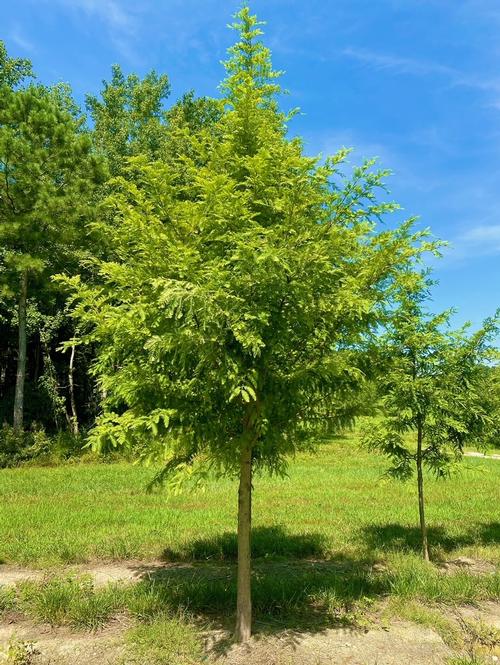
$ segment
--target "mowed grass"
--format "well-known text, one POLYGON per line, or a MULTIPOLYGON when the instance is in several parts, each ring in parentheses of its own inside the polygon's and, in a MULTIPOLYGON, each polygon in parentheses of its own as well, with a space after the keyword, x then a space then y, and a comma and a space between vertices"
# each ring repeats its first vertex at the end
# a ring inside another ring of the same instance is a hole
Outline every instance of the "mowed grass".
MULTIPOLYGON (((172 496, 167 489, 148 494, 144 489, 154 470, 125 463, 110 464, 78 464, 49 468, 21 468, 0 470, 0 562, 43 568, 61 564, 129 559, 152 560, 221 560, 234 558, 236 551, 235 529, 236 523, 237 485, 231 480, 210 481, 205 490, 172 496)), ((253 547, 255 557, 332 559, 338 561, 383 560, 419 551, 418 517, 415 482, 402 483, 384 478, 385 460, 360 448, 357 436, 353 434, 320 445, 317 454, 303 454, 291 463, 287 480, 259 476, 254 482, 253 547)), ((500 563, 500 462, 466 457, 458 474, 445 481, 426 479, 428 515, 431 549, 435 559, 452 559, 462 555, 500 563)))

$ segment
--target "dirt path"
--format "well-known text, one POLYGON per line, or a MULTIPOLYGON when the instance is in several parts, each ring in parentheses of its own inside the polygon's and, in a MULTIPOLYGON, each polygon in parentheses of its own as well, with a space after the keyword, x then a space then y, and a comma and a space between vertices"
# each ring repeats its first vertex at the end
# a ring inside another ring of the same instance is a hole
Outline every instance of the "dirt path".
POLYGON ((131 582, 139 580, 163 569, 175 568, 185 568, 191 564, 169 564, 159 561, 154 561, 146 563, 139 561, 123 561, 123 562, 87 564, 68 566, 44 570, 29 569, 7 564, 0 564, 0 585, 12 585, 25 580, 39 580, 52 573, 62 574, 90 575, 94 580, 96 586, 103 586, 111 582, 131 582))
MULTIPOLYGON (((245 646, 233 646, 223 657, 212 651, 206 662, 215 665, 423 665, 444 665, 451 653, 438 635, 431 630, 403 622, 396 622, 386 630, 376 629, 365 632, 346 629, 334 629, 312 634, 308 633, 284 632, 274 637, 255 637, 245 646)), ((94 633, 74 633, 65 628, 52 628, 23 621, 15 624, 0 623, 0 663, 9 663, 2 655, 12 637, 33 644, 33 654, 28 662, 32 665, 126 665, 135 661, 129 660, 123 643, 124 629, 118 624, 111 624, 104 630, 94 633)))
MULTIPOLYGON (((219 646, 229 643, 230 635, 224 630, 206 632, 203 636, 206 643, 207 664, 216 665, 446 665, 453 653, 433 629, 404 621, 394 620, 386 627, 375 626, 366 631, 347 628, 334 628, 313 632, 286 631, 269 633, 269 626, 256 626, 256 634, 246 646, 233 645, 224 651, 219 646)), ((125 633, 131 621, 118 617, 97 632, 74 631, 67 628, 52 628, 15 616, 0 620, 0 665, 9 662, 5 655, 10 640, 14 639, 33 643, 34 651, 27 663, 31 665, 138 665, 127 653, 125 633)), ((174 568, 194 568, 197 564, 168 564, 158 561, 147 563, 136 561, 127 561, 107 564, 90 564, 68 567, 63 570, 80 574, 91 574, 97 585, 120 581, 127 583, 174 568)), ((483 622, 500 630, 500 603, 488 602, 475 607, 463 607, 455 610, 463 619, 483 622)), ((46 572, 0 564, 0 585, 11 585, 27 579, 42 579, 46 572)), ((217 567, 214 563, 212 573, 216 573, 217 567)), ((488 663, 500 662, 491 658, 488 663)), ((62 573, 60 567, 53 572, 62 573)))
POLYGON ((429 629, 404 622, 396 622, 386 630, 375 629, 365 632, 339 628, 313 634, 285 633, 277 637, 252 640, 248 647, 234 646, 225 657, 220 659, 220 665, 409 665, 443 665, 452 653, 438 635, 429 629))
POLYGON ((464 456, 469 457, 476 457, 485 459, 490 460, 500 460, 500 454, 487 454, 476 451, 468 451, 464 453, 464 456))
POLYGON ((6 651, 10 642, 14 639, 17 643, 24 642, 32 653, 26 662, 30 665, 117 665, 122 662, 125 651, 123 644, 123 630, 118 624, 112 624, 99 633, 83 632, 76 633, 64 628, 53 628, 24 621, 13 623, 0 623, 0 664, 12 663, 6 658, 6 651))

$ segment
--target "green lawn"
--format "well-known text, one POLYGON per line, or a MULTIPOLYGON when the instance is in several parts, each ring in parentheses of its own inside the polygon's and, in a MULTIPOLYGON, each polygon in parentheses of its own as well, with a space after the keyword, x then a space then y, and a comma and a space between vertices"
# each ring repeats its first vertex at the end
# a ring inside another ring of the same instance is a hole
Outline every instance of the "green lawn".
MULTIPOLYGON (((170 497, 167 490, 148 495, 144 488, 153 470, 118 462, 114 464, 78 464, 49 468, 21 468, 0 470, 0 561, 36 567, 101 560, 136 559, 231 559, 235 555, 236 483, 226 480, 210 483, 205 490, 170 497)), ((321 446, 317 455, 302 455, 290 465, 289 479, 256 478, 254 495, 254 556, 261 557, 325 558, 348 561, 386 560, 419 551, 415 483, 405 484, 383 478, 385 460, 360 449, 355 434, 321 446)), ((500 563, 500 462, 466 457, 458 474, 445 482, 427 478, 427 502, 431 549, 434 559, 453 559, 461 554, 500 563)))
MULTIPOLYGON (((204 662, 203 632, 209 628, 232 627, 236 592, 235 563, 223 561, 235 559, 236 483, 214 480, 205 490, 172 497, 165 491, 147 494, 144 489, 154 470, 126 464, 80 464, 53 467, 0 470, 0 562, 56 569, 42 580, 20 582, 14 587, 0 587, 0 615, 65 626, 73 631, 94 630, 124 615, 132 625, 119 640, 130 663, 158 665, 185 665, 204 662), (161 568, 131 584, 93 585, 90 578, 59 569, 61 564, 124 559, 159 559, 199 561, 194 565, 161 568)), ((479 575, 457 568, 446 573, 420 560, 415 482, 403 484, 383 478, 386 461, 359 448, 357 436, 353 435, 322 445, 316 455, 301 455, 290 467, 290 478, 283 480, 263 478, 255 479, 253 603, 255 630, 263 635, 286 629, 320 631, 327 627, 347 626, 364 630, 367 626, 384 625, 395 616, 435 629, 458 658, 467 652, 471 628, 454 620, 454 606, 500 598, 500 570, 479 575)), ((427 478, 428 515, 432 556, 435 562, 464 555, 500 564, 500 520, 499 516, 500 462, 467 457, 459 474, 445 482, 427 478)), ((489 642, 500 648, 500 635, 487 625, 489 642)), ((28 647, 21 642, 14 645, 22 654, 28 647)))

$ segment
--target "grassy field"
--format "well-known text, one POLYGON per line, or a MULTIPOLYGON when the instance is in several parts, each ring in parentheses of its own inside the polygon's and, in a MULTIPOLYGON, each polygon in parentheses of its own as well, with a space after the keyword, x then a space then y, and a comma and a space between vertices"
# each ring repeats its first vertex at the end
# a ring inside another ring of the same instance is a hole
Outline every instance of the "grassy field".
MULTIPOLYGON (((438 631, 448 645, 460 653, 469 637, 442 609, 479 601, 500 599, 500 461, 466 458, 458 474, 445 482, 427 478, 428 524, 433 565, 421 562, 415 482, 401 483, 384 478, 385 460, 361 449, 355 434, 321 445, 317 455, 302 455, 291 464, 289 479, 255 479, 253 548, 254 562, 253 596, 255 621, 260 631, 291 629, 302 631, 337 626, 364 627, 375 619, 378 623, 394 615, 438 631), (464 556, 490 564, 486 574, 475 574, 457 567, 444 574, 438 564, 464 556)), ((121 463, 113 464, 77 464, 48 468, 19 468, 0 471, 0 562, 50 570, 47 578, 0 589, 0 614, 7 612, 78 631, 97 629, 118 614, 128 616, 134 623, 123 638, 133 663, 199 663, 203 657, 202 633, 209 626, 231 626, 235 600, 236 510, 236 483, 226 480, 209 483, 205 490, 171 497, 166 490, 148 495, 144 489, 154 470, 121 463), (67 564, 106 562, 132 559, 178 561, 194 564, 162 569, 131 585, 94 586, 90 578, 70 576, 60 568, 67 564)), ((500 633, 484 639, 479 632, 474 640, 492 640, 500 646, 500 633)))
MULTIPOLYGON (((79 464, 48 468, 19 468, 0 471, 0 561, 37 567, 101 560, 139 559, 204 560, 230 559, 235 556, 236 483, 226 480, 213 482, 204 490, 170 497, 167 490, 148 495, 144 488, 152 473, 151 469, 119 463, 115 464, 79 464)), ((317 455, 302 455, 290 465, 290 476, 286 479, 256 478, 254 494, 254 556, 359 560, 387 558, 394 554, 419 552, 418 518, 415 482, 401 483, 383 478, 386 460, 360 449, 356 436, 352 435, 321 446, 317 455)), ((444 482, 427 478, 427 508, 431 549, 435 559, 447 559, 462 555, 476 557, 500 563, 500 516, 498 511, 500 486, 500 461, 466 458, 457 475, 444 482)))

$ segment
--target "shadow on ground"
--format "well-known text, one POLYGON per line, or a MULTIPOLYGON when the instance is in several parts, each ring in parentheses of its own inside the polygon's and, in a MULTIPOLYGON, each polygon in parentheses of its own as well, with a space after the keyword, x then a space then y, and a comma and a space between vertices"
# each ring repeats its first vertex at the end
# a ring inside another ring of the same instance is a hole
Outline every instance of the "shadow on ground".
MULTIPOLYGON (((361 539, 369 552, 377 549, 381 551, 404 551, 421 552, 421 533, 418 526, 411 526, 398 523, 389 523, 380 525, 368 525, 363 528, 361 539)), ((490 545, 500 543, 500 522, 490 522, 492 523, 481 524, 461 534, 449 533, 443 526, 428 526, 428 538, 430 547, 439 549, 445 552, 451 552, 461 547, 476 545, 490 545)))
MULTIPOLYGON (((388 584, 385 577, 373 573, 371 558, 355 559, 341 556, 319 561, 313 557, 324 552, 323 538, 317 534, 288 535, 281 527, 258 527, 253 530, 252 600, 255 636, 260 637, 275 633, 286 634, 284 638, 293 644, 295 632, 304 630, 314 632, 337 626, 354 629, 359 628, 359 614, 356 604, 380 597, 388 592, 388 584)), ((197 561, 174 563, 168 551, 170 562, 150 568, 146 566, 136 569, 135 574, 139 580, 137 592, 139 598, 153 597, 160 606, 185 611, 200 620, 202 625, 215 625, 232 631, 236 601, 236 539, 234 534, 227 533, 209 540, 201 540, 191 543, 188 554, 197 561)), ((213 647, 222 653, 229 643, 222 640, 213 647)))
MULTIPOLYGON (((259 558, 263 557, 300 559, 309 558, 324 558, 326 547, 325 537, 320 534, 314 533, 292 535, 287 533, 281 526, 273 526, 269 527, 259 527, 252 529, 252 558, 259 558)), ((225 532, 206 539, 198 539, 184 544, 178 549, 167 548, 163 551, 162 560, 169 562, 190 561, 235 561, 237 557, 237 537, 235 532, 225 532)))

